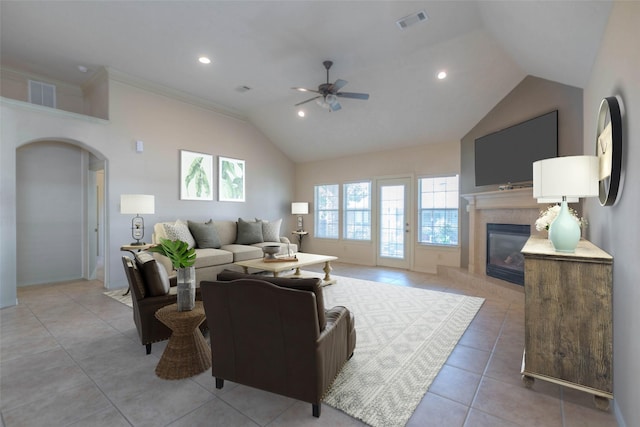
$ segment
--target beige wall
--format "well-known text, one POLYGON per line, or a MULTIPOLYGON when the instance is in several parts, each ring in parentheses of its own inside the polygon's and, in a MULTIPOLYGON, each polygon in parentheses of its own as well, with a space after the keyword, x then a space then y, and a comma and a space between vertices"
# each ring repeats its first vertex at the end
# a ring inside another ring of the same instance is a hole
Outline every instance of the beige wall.
POLYGON ((614 386, 615 409, 628 427, 640 425, 640 364, 637 359, 640 354, 640 233, 640 128, 640 51, 636 45, 640 37, 640 3, 616 1, 587 86, 584 91, 584 154, 595 153, 596 119, 601 99, 610 96, 618 96, 622 99, 625 111, 623 115, 623 166, 625 173, 624 186, 614 207, 601 207, 596 198, 585 200, 585 214, 589 222, 588 239, 614 256, 613 278, 614 296, 614 386))
POLYGON ((294 164, 250 123, 132 86, 123 82, 108 81, 109 121, 5 99, 1 99, 0 197, 2 208, 0 220, 0 306, 14 305, 16 301, 16 241, 16 202, 16 148, 33 141, 54 140, 74 144, 88 151, 100 160, 106 160, 106 272, 109 288, 124 287, 126 282, 120 258, 119 246, 130 241, 130 216, 119 214, 119 199, 121 194, 130 193, 154 194, 156 198, 156 214, 145 216, 145 239, 149 240, 154 222, 174 220, 178 218, 194 220, 252 218, 259 216, 265 219, 284 218, 283 230, 290 230, 294 225, 289 210, 294 187, 294 164), (180 148, 211 154, 216 160, 219 155, 246 160, 246 189, 247 199, 246 203, 218 202, 216 187, 213 201, 179 201, 178 173, 180 148), (135 140, 144 140, 144 153, 135 153, 135 140))
POLYGON ((81 114, 84 113, 84 96, 81 88, 61 82, 49 79, 45 77, 25 74, 12 70, 3 67, 0 73, 0 95, 7 98, 28 102, 29 86, 28 81, 33 80, 55 85, 56 87, 56 108, 62 110, 81 114))
MULTIPOLYGON (((311 232, 304 242, 304 251, 333 254, 343 261, 367 265, 376 265, 376 247, 374 242, 352 242, 341 240, 316 239, 313 235, 314 218, 313 214, 314 186, 321 184, 339 184, 362 180, 369 180, 375 183, 376 178, 406 176, 413 180, 413 200, 417 200, 417 191, 416 178, 424 176, 435 176, 459 173, 459 144, 455 142, 444 144, 430 144, 387 151, 369 153, 361 155, 301 164, 296 165, 296 201, 306 201, 310 203, 310 214, 304 217, 305 228, 311 232)), ((414 255, 411 268, 417 271, 436 272, 437 265, 459 266, 459 248, 446 248, 414 244, 410 247, 414 255)), ((413 230, 415 231, 415 218, 413 218, 413 230)))
MULTIPOLYGON (((477 138, 508 127, 548 112, 558 109, 558 151, 561 156, 582 154, 583 131, 582 110, 582 89, 530 76, 528 76, 502 100, 475 126, 461 139, 461 173, 460 182, 461 194, 498 190, 498 185, 475 187, 474 143, 477 138)), ((461 240, 462 244, 461 265, 466 267, 468 263, 469 251, 469 216, 466 210, 466 202, 463 202, 460 213, 461 217, 461 240)))

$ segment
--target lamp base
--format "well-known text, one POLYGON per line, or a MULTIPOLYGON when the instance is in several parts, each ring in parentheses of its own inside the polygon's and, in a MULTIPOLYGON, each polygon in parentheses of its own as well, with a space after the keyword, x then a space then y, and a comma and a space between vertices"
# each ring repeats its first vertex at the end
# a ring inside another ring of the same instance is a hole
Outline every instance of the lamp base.
POLYGON ((570 214, 567 203, 566 198, 563 198, 560 211, 557 217, 551 224, 549 230, 549 238, 557 252, 574 253, 577 245, 580 239, 580 226, 573 216, 570 214))
POLYGON ((146 245, 146 243, 142 241, 138 240, 129 244, 132 246, 141 246, 146 245))

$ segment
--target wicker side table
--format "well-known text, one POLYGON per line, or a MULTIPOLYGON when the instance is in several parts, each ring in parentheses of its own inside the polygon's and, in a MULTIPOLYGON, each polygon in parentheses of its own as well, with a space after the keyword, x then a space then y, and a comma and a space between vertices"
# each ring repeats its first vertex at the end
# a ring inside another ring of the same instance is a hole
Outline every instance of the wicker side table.
POLYGON ((155 314, 156 318, 172 330, 172 334, 155 370, 157 376, 164 379, 180 379, 190 377, 205 371, 211 367, 211 355, 210 348, 204 338, 198 326, 206 319, 202 301, 196 301, 194 309, 190 311, 177 312, 177 304, 172 304, 159 309, 155 314))

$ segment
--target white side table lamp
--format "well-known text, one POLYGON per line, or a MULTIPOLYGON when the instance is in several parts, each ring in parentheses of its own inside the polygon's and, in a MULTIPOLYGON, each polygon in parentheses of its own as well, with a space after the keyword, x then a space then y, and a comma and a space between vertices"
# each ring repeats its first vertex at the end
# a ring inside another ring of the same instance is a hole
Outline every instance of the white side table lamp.
POLYGON ((561 211, 549 227, 549 237, 556 251, 573 253, 580 239, 581 232, 579 223, 570 213, 568 207, 568 199, 575 201, 582 197, 597 197, 599 192, 598 183, 598 172, 599 168, 597 156, 569 156, 544 159, 533 163, 533 195, 540 203, 561 201, 561 211))

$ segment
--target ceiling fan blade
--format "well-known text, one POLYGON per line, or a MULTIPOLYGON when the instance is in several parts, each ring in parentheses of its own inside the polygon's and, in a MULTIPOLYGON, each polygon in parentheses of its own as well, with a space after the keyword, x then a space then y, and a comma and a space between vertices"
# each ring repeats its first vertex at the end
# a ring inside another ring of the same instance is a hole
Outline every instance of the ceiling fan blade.
POLYGON ((339 102, 335 102, 331 104, 329 104, 330 110, 331 111, 337 111, 341 109, 342 108, 339 102))
POLYGON ((369 99, 369 94, 363 93, 340 92, 339 92, 335 94, 337 95, 335 96, 341 97, 354 99, 358 99, 365 100, 369 99))
POLYGON ((338 79, 338 80, 329 87, 331 88, 329 88, 332 93, 335 93, 347 84, 348 82, 344 80, 340 79, 338 79))
POLYGON ((312 101, 318 98, 321 98, 321 95, 319 95, 314 97, 299 103, 295 104, 295 106, 298 106, 312 101))
POLYGON ((299 87, 292 87, 293 90, 302 91, 300 92, 305 92, 320 93, 320 92, 316 90, 299 87))

